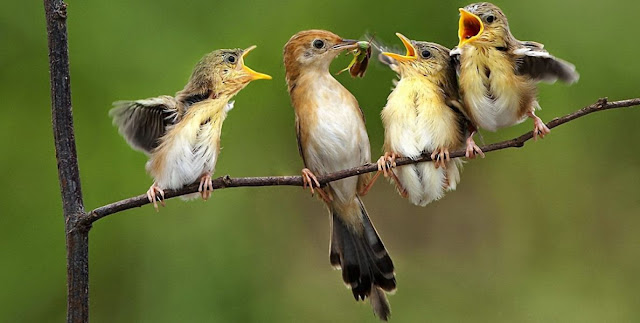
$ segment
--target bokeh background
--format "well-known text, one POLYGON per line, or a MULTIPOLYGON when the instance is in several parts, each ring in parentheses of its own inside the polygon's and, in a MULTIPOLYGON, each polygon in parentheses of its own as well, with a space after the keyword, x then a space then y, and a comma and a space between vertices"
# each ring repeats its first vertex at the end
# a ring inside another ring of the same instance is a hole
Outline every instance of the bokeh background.
MULTIPOLYGON (((397 267, 398 291, 391 298, 394 322, 640 322, 640 196, 637 189, 640 182, 640 107, 598 113, 556 128, 543 142, 529 142, 524 148, 488 153, 487 158, 467 163, 459 190, 422 209, 400 198, 385 180, 378 183, 364 201, 397 267)), ((372 32, 380 40, 401 46, 394 32, 452 47, 457 43, 457 8, 468 4, 461 1, 417 1, 413 2, 365 1, 144 1, 115 0, 109 1, 69 1, 69 33, 73 102, 82 185, 87 209, 143 193, 152 182, 143 169, 147 157, 129 148, 106 116, 112 101, 172 94, 181 89, 198 59, 212 49, 259 45, 247 61, 252 68, 273 75, 274 80, 254 82, 240 93, 223 129, 223 148, 216 175, 247 176, 297 174, 302 165, 296 149, 293 113, 285 87, 281 54, 284 43, 299 29, 324 28, 353 39, 372 32)), ((375 322, 368 304, 356 303, 328 262, 329 220, 322 204, 297 187, 221 189, 208 202, 172 200, 157 214, 150 205, 111 216, 96 223, 90 235, 91 321, 105 322, 375 322)), ((10 1, 0 9, 0 95, 2 99, 0 214, 0 322, 61 322, 65 315, 65 255, 63 222, 50 122, 49 80, 44 15, 41 1, 10 1)), ((640 2, 633 0, 599 1, 541 1, 499 1, 517 38, 545 43, 552 53, 575 64, 582 76, 578 84, 569 87, 561 84, 540 86, 541 117, 545 120, 568 113, 606 96, 613 100, 640 96, 640 44, 635 33, 640 2)), ((364 79, 353 80, 346 74, 336 77, 356 95, 365 113, 374 157, 381 153, 383 133, 379 116, 395 76, 389 69, 374 63, 364 79)), ((483 132, 485 143, 511 138, 533 128, 531 121, 496 133, 483 132)), ((341 57, 332 67, 334 72, 347 65, 349 58, 341 57)))

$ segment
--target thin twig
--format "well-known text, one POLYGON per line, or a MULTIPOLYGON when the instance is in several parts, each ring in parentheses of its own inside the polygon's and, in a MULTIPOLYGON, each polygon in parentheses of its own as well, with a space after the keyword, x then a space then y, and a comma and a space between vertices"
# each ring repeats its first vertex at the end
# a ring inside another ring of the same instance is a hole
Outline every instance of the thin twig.
POLYGON ((52 122, 58 171, 65 224, 65 229, 67 256, 67 322, 87 322, 89 306, 88 243, 89 226, 82 220, 88 217, 85 213, 83 204, 74 133, 71 100, 66 13, 66 4, 61 0, 44 0, 44 4, 47 24, 47 36, 48 40, 52 107, 52 122))
MULTIPOLYGON (((273 186, 281 185, 296 186, 303 186, 302 176, 279 176, 232 178, 227 175, 213 180, 213 189, 220 189, 234 187, 273 186)), ((551 120, 547 125, 550 129, 591 113, 610 109, 628 107, 640 105, 640 98, 629 99, 620 101, 608 102, 606 98, 602 98, 595 103, 567 115, 551 120)), ((142 206, 150 203, 146 195, 140 195, 103 206, 90 211, 85 219, 86 223, 90 224, 106 216, 129 209, 142 206)), ((325 185, 330 182, 366 173, 377 171, 377 164, 370 163, 361 166, 317 177, 320 184, 325 185)), ((533 132, 530 131, 516 138, 480 147, 484 153, 513 147, 522 147, 525 142, 533 138, 533 132)), ((166 190, 164 195, 167 199, 187 194, 198 192, 198 182, 176 190, 166 190)), ((397 166, 431 161, 430 153, 424 153, 421 158, 414 159, 406 158, 399 158, 396 162, 397 166)), ((466 151, 462 150, 451 151, 450 158, 464 157, 466 151)))

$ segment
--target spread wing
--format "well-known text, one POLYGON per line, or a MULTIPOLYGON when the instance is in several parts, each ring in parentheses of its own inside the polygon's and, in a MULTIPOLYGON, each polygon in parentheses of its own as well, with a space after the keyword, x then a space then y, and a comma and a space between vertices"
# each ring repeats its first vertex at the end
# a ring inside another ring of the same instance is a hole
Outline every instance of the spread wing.
POLYGON ((149 154, 158 146, 159 140, 165 133, 167 127, 177 122, 181 116, 181 112, 179 109, 179 104, 173 97, 167 96, 158 97, 134 101, 120 101, 114 102, 114 108, 109 111, 109 115, 113 118, 113 123, 118 126, 119 131, 127 141, 133 148, 149 154))
POLYGON ((579 76, 574 65, 570 63, 552 56, 549 52, 544 49, 544 45, 534 42, 529 41, 527 42, 520 42, 516 48, 512 52, 517 58, 516 69, 516 73, 520 75, 527 75, 538 81, 552 83, 558 80, 571 84, 579 80, 579 76))

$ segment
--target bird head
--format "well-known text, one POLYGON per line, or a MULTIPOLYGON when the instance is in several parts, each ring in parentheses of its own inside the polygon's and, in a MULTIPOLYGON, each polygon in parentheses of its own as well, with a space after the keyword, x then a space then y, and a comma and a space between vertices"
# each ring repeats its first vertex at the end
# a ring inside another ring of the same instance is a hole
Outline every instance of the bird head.
POLYGON ((507 19, 501 9, 490 3, 484 2, 467 5, 465 8, 460 8, 459 31, 458 29, 459 42, 458 46, 461 47, 466 44, 503 47, 514 38, 510 32, 507 19))
POLYGON ((387 65, 402 77, 411 75, 426 76, 440 75, 443 71, 448 72, 455 72, 452 65, 450 56, 447 48, 435 43, 425 42, 411 40, 400 33, 396 33, 406 48, 406 55, 389 52, 382 52, 379 57, 379 60, 387 65))
POLYGON ((290 38, 284 47, 284 62, 288 80, 294 75, 298 75, 302 70, 315 69, 323 72, 328 70, 331 62, 340 53, 345 50, 357 48, 357 40, 345 39, 331 32, 323 30, 308 30, 299 32, 290 38))
POLYGON ((272 79, 269 75, 257 72, 246 66, 244 60, 248 53, 253 50, 257 46, 252 46, 246 49, 222 49, 214 51, 204 56, 198 63, 194 69, 189 82, 186 88, 190 88, 195 92, 210 93, 212 97, 217 97, 223 95, 233 96, 247 85, 250 81, 261 79, 272 79))

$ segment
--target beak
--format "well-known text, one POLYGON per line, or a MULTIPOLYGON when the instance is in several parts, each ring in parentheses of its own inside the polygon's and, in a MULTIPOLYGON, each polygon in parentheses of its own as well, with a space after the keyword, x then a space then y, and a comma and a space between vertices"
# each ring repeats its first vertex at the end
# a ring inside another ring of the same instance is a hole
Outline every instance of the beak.
POLYGON ((395 34, 400 38, 404 45, 406 49, 406 55, 402 55, 395 53, 387 52, 383 52, 382 54, 395 60, 399 62, 405 62, 415 60, 417 56, 415 48, 412 44, 410 39, 399 33, 395 34))
POLYGON ((254 45, 244 50, 241 57, 241 65, 244 72, 248 74, 251 79, 251 80, 266 79, 268 80, 273 78, 269 75, 257 72, 245 65, 244 60, 245 56, 251 51, 257 47, 254 45))
POLYGON ((465 10, 461 8, 459 9, 460 13, 459 28, 458 34, 459 32, 459 47, 468 42, 475 40, 484 30, 484 26, 481 19, 476 15, 465 10))
POLYGON ((358 40, 346 39, 342 39, 340 43, 337 44, 332 47, 333 50, 337 50, 354 49, 358 47, 358 40))

